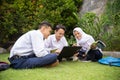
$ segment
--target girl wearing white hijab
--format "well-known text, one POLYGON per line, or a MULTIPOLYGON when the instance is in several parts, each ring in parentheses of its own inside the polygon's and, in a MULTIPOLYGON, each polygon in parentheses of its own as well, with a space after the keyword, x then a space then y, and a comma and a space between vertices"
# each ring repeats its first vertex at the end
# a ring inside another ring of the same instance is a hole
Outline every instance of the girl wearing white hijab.
POLYGON ((95 41, 92 36, 85 33, 81 28, 77 27, 75 29, 74 27, 73 33, 76 39, 77 44, 75 45, 77 46, 81 46, 82 47, 78 55, 79 60, 80 59, 83 59, 84 58, 86 53, 87 53, 90 48, 91 44, 95 42, 95 41))

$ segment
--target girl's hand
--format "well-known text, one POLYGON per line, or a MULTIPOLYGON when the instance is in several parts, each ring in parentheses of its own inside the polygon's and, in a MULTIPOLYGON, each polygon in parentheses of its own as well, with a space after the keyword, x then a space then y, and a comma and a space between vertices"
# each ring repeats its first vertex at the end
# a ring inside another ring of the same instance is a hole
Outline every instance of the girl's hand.
POLYGON ((77 57, 79 53, 76 53, 72 56, 77 57))

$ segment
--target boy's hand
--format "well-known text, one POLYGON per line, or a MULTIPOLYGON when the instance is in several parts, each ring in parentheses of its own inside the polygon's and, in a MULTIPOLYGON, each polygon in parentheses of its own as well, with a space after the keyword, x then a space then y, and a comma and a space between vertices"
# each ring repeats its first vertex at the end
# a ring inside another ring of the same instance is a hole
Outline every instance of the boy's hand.
POLYGON ((57 49, 55 52, 55 53, 60 54, 61 50, 57 49))
POLYGON ((71 46, 77 46, 77 44, 75 43, 71 46))

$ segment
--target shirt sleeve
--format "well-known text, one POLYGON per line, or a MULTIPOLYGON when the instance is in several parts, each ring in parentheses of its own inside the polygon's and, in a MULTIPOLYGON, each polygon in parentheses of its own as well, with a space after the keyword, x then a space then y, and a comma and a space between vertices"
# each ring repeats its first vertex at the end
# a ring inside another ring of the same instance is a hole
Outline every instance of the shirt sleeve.
POLYGON ((37 57, 42 57, 48 54, 49 54, 45 49, 44 43, 43 36, 42 34, 34 33, 31 34, 31 39, 33 51, 37 57))
POLYGON ((68 46, 68 43, 65 37, 63 37, 64 42, 63 40, 64 43, 64 46, 68 46))
POLYGON ((88 52, 92 43, 96 41, 92 38, 94 37, 90 37, 90 39, 86 42, 85 46, 86 50, 86 54, 88 52))
POLYGON ((45 41, 45 46, 46 50, 50 53, 50 51, 53 49, 49 46, 51 46, 51 38, 49 36, 45 41))

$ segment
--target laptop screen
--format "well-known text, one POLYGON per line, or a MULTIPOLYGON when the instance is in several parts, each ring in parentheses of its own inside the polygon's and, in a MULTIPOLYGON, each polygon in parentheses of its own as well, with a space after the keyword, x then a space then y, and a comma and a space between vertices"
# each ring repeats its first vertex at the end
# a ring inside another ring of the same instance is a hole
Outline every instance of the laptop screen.
POLYGON ((72 56, 80 50, 82 48, 79 46, 67 46, 63 47, 63 48, 61 52, 58 57, 62 57, 67 58, 72 56))

